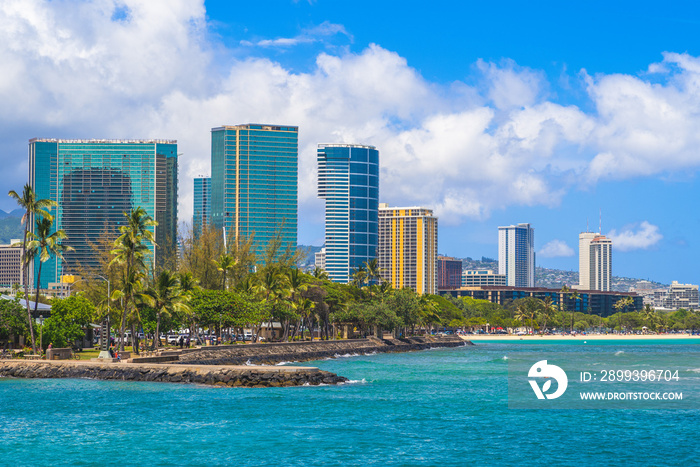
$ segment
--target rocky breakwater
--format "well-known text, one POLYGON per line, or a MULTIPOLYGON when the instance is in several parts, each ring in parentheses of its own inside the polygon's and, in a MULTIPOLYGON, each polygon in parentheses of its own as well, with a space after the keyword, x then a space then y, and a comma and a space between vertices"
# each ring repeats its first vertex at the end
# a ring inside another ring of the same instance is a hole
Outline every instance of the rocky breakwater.
POLYGON ((16 361, 0 361, 0 376, 20 378, 80 378, 127 381, 150 381, 180 383, 193 383, 217 386, 238 387, 278 387, 345 383, 348 379, 313 367, 287 367, 219 366, 110 363, 51 361, 16 361))
POLYGON ((380 339, 376 338, 304 342, 251 344, 239 345, 204 347, 197 349, 189 349, 180 353, 178 362, 172 362, 176 364, 229 365, 240 365, 251 364, 272 365, 283 362, 298 362, 322 359, 348 355, 359 355, 377 353, 406 352, 444 347, 460 347, 473 344, 456 336, 444 336, 440 337, 419 337, 396 339, 380 339))

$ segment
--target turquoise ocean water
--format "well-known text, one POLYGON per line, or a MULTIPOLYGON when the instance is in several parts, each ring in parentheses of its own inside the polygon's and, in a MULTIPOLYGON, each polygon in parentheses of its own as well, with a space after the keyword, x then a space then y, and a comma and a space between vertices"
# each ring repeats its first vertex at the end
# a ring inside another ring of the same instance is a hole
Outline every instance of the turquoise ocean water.
POLYGON ((700 385, 700 339, 694 343, 605 342, 593 344, 480 343, 476 346, 409 353, 360 356, 305 363, 343 375, 357 382, 348 385, 275 389, 236 389, 157 383, 136 383, 81 380, 27 380, 0 378, 0 465, 301 465, 499 465, 527 464, 532 465, 700 465, 700 410, 508 410, 507 360, 523 353, 569 352, 575 358, 593 358, 600 353, 644 353, 652 359, 670 353, 686 371, 683 384, 700 385))

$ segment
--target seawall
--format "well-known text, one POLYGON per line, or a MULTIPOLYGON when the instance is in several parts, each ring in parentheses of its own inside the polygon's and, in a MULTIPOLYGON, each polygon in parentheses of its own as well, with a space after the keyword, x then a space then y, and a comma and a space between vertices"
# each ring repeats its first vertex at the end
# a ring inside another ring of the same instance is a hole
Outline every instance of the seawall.
POLYGON ((179 364, 194 363, 204 365, 238 365, 253 364, 272 365, 283 362, 299 362, 331 358, 341 355, 405 352, 444 347, 459 347, 473 344, 456 336, 448 336, 434 337, 417 337, 398 339, 380 339, 376 338, 304 342, 255 344, 203 347, 198 349, 185 349, 179 353, 179 361, 172 363, 179 364))
POLYGON ((0 362, 0 376, 20 378, 80 378, 127 381, 150 381, 180 383, 193 383, 217 386, 238 387, 278 387, 344 383, 347 378, 311 367, 275 367, 190 365, 110 363, 71 361, 42 361, 8 360, 0 362))

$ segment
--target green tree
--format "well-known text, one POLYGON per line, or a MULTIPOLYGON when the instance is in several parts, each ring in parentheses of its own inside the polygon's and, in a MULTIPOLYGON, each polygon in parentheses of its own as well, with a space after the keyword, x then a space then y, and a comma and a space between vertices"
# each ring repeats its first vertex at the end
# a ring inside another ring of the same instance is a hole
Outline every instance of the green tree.
POLYGON ((63 299, 52 299, 51 317, 44 319, 44 343, 51 343, 56 347, 66 347, 84 336, 87 328, 96 315, 96 310, 94 306, 88 299, 81 295, 76 295, 63 299))
POLYGON ((421 315, 421 303, 418 294, 409 288, 405 288, 396 290, 387 297, 386 302, 387 306, 392 310, 401 321, 404 326, 410 327, 414 328, 416 324, 420 321, 421 315))
POLYGON ((22 336, 27 334, 28 330, 28 325, 25 315, 24 317, 25 311, 19 302, 19 298, 17 297, 11 300, 0 299, 0 340, 4 340, 8 341, 12 336, 22 336))
MULTIPOLYGON (((47 199, 37 199, 34 191, 30 184, 25 184, 21 197, 14 190, 10 190, 8 193, 26 213, 22 217, 21 222, 24 226, 24 231, 22 245, 22 272, 24 279, 24 284, 25 300, 28 323, 31 337, 33 352, 36 353, 36 345, 34 333, 33 322, 29 305, 29 280, 28 276, 29 266, 28 259, 26 252, 27 239, 29 226, 34 216, 41 216, 47 218, 53 218, 48 210, 58 205, 55 201, 47 199)), ((39 283, 35 286, 39 288, 39 283)))
POLYGON ((190 295, 182 291, 177 276, 168 270, 163 270, 157 277, 155 285, 148 288, 142 296, 144 301, 156 311, 156 325, 154 342, 153 347, 156 348, 160 345, 160 331, 161 317, 165 315, 170 318, 174 313, 179 312, 188 313, 190 309, 187 303, 190 299, 190 295))
POLYGON ((214 261, 218 271, 222 273, 222 283, 221 290, 228 290, 227 278, 227 274, 235 268, 236 264, 236 259, 232 256, 224 253, 219 256, 218 260, 214 261))
POLYGON ((547 322, 554 316, 557 310, 555 306, 551 297, 547 296, 544 300, 541 300, 542 304, 540 309, 539 314, 542 320, 542 325, 540 329, 542 335, 546 329, 547 322))
MULTIPOLYGON (((47 261, 53 256, 62 260, 64 252, 73 250, 72 246, 62 245, 61 241, 67 238, 65 231, 61 230, 51 233, 53 225, 53 219, 50 217, 44 217, 38 216, 35 220, 35 232, 29 232, 28 235, 29 240, 25 250, 29 260, 30 261, 37 257, 39 258, 39 262, 37 274, 37 285, 40 281, 43 263, 47 261)), ((36 317, 40 293, 40 287, 36 286, 36 293, 34 314, 36 317)))
POLYGON ((371 282, 377 282, 381 283, 383 280, 381 273, 382 273, 382 269, 380 267, 377 259, 374 258, 369 261, 364 263, 364 267, 366 271, 367 276, 367 280, 371 282))
POLYGON ((142 287, 148 268, 146 261, 150 254, 150 250, 145 242, 149 242, 155 246, 155 240, 152 228, 159 224, 149 216, 143 208, 139 207, 128 213, 124 213, 127 223, 119 228, 120 236, 115 240, 112 252, 113 258, 112 263, 124 265, 125 269, 122 278, 122 290, 125 302, 122 312, 120 333, 121 337, 120 350, 124 350, 126 320, 129 310, 137 311, 136 294, 142 287))

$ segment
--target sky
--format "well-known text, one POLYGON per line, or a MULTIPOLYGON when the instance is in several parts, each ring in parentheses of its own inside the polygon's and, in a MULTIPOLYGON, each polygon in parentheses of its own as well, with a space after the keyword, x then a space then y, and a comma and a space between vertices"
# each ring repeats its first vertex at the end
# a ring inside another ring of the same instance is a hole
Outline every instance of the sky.
MULTIPOLYGON (((575 270, 578 266, 578 233, 598 230, 614 239, 613 274, 665 282, 700 283, 697 199, 700 162, 700 5, 694 2, 608 1, 383 2, 314 0, 251 2, 184 0, 0 0, 0 189, 20 191, 27 177, 27 147, 29 138, 176 138, 180 155, 179 220, 191 222, 193 177, 210 174, 210 128, 256 122, 299 126, 299 244, 322 245, 324 207, 316 192, 316 147, 318 143, 369 143, 380 150, 380 201, 395 206, 431 207, 439 218, 439 253, 452 256, 497 258, 497 226, 529 222, 534 227, 538 266, 575 270)), ((0 198, 0 209, 11 211, 15 206, 10 198, 0 198)))

